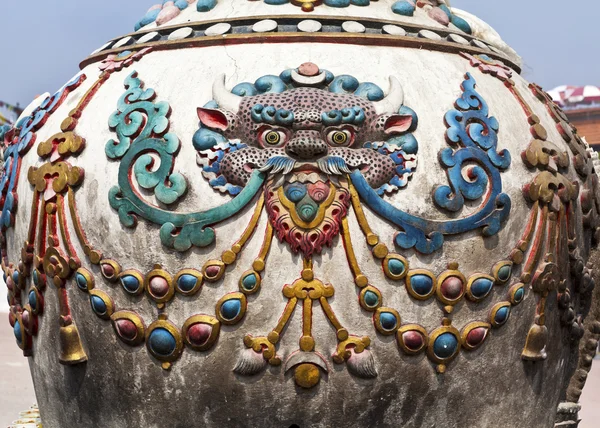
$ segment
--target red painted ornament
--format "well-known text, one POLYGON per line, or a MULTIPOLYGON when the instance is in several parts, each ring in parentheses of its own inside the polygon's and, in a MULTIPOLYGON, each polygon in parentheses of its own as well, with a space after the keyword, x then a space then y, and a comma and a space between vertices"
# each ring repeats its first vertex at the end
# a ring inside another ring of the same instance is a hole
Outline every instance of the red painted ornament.
POLYGON ((190 343, 195 346, 200 346, 206 343, 210 336, 212 332, 212 327, 206 324, 202 323, 198 323, 191 326, 188 330, 188 338, 190 343))

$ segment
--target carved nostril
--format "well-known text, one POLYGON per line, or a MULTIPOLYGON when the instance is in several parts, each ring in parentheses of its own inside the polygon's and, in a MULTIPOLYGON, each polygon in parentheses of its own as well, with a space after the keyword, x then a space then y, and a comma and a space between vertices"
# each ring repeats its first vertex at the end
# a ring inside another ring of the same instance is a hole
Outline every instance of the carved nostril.
POLYGON ((319 158, 327 154, 328 149, 324 142, 320 141, 310 140, 303 140, 296 140, 289 143, 286 147, 286 152, 292 157, 302 159, 312 159, 319 158))

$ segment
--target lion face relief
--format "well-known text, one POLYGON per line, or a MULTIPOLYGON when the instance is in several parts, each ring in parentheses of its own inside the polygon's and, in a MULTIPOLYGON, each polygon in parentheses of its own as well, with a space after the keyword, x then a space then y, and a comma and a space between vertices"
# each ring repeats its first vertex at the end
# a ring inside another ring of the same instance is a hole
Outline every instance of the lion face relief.
POLYGON ((310 84, 281 91, 247 96, 234 95, 225 88, 222 79, 216 82, 212 90, 217 106, 198 108, 198 114, 204 133, 204 139, 211 142, 212 146, 199 151, 199 161, 221 181, 233 186, 244 187, 256 170, 269 175, 266 196, 267 209, 278 236, 289 243, 294 251, 301 251, 306 255, 320 251, 323 245, 330 245, 333 237, 339 233, 339 223, 346 214, 350 203, 346 182, 347 175, 358 170, 372 188, 386 192, 402 187, 415 163, 415 157, 404 152, 405 138, 396 138, 408 132, 416 123, 416 115, 409 109, 402 110, 403 92, 398 80, 391 78, 389 96, 374 102, 355 93, 334 93, 329 89, 316 87, 307 79, 299 79, 310 84), (216 139, 228 143, 214 145, 216 139))

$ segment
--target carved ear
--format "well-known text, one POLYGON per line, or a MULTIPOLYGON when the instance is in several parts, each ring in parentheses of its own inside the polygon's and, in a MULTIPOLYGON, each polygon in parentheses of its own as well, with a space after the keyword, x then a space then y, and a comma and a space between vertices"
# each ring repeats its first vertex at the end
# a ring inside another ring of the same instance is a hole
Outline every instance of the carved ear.
POLYGON ((202 108, 197 108, 198 117, 201 123, 206 126, 206 127, 223 131, 227 130, 229 125, 229 121, 225 113, 221 111, 216 109, 202 108))
POLYGON ((385 134, 393 134, 406 132, 412 126, 413 120, 412 115, 395 114, 391 114, 385 119, 384 130, 385 134))

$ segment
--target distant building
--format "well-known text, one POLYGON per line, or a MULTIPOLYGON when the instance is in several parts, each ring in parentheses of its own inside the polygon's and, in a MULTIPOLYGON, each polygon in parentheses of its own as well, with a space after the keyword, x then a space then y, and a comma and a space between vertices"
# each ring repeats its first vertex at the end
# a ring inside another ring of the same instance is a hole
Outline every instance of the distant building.
POLYGON ((557 103, 564 109, 573 125, 578 129, 579 135, 584 136, 586 140, 596 151, 600 151, 600 88, 595 86, 582 86, 584 87, 566 86, 560 86, 548 92, 557 103))

